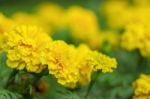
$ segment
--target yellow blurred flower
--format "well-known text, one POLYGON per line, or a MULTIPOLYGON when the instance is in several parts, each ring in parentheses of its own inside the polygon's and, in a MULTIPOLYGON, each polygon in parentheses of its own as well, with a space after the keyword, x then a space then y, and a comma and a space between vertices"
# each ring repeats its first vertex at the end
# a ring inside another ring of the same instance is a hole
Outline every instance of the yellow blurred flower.
POLYGON ((101 45, 101 38, 99 32, 99 27, 97 21, 96 15, 91 11, 78 6, 73 6, 71 7, 70 7, 66 13, 68 26, 70 30, 72 37, 76 39, 84 42, 91 46, 93 48, 99 48, 101 45))
MULTIPOLYGON (((111 1, 104 3, 104 5, 102 6, 102 10, 104 14, 105 15, 108 22, 109 27, 110 27, 114 29, 118 29, 122 28, 130 23, 139 22, 137 21, 142 22, 150 22, 150 18, 149 20, 150 14, 150 7, 148 6, 131 6, 127 3, 129 2, 123 1, 111 1)), ((142 1, 144 0, 140 0, 142 1)))
POLYGON ((150 26, 149 24, 135 23, 136 24, 132 23, 134 24, 129 24, 126 28, 124 33, 122 37, 122 47, 128 50, 130 50, 139 49, 142 55, 146 57, 146 56, 150 56, 150 41, 149 37, 150 39, 150 33, 149 35, 150 31, 150 26))
POLYGON ((51 34, 51 26, 50 28, 49 24, 47 24, 36 15, 32 14, 29 14, 25 12, 18 12, 12 15, 13 22, 14 21, 16 24, 21 25, 27 25, 25 24, 31 25, 35 25, 42 28, 44 32, 51 34))
POLYGON ((23 26, 18 26, 12 30, 8 32, 4 33, 5 37, 3 44, 3 47, 4 49, 7 53, 7 64, 10 68, 14 68, 20 70, 26 69, 29 72, 33 72, 38 73, 42 71, 46 67, 44 63, 43 65, 41 61, 42 56, 42 52, 46 50, 46 49, 50 44, 52 40, 51 39, 47 34, 42 32, 38 27, 34 26, 27 26, 21 25, 23 26))
POLYGON ((1 13, 0 14, 0 34, 1 34, 9 30, 14 26, 14 22, 10 19, 5 16, 1 13))
POLYGON ((150 1, 148 0, 133 0, 134 3, 139 6, 149 6, 150 5, 150 1))
POLYGON ((5 32, 9 31, 10 29, 14 27, 14 25, 15 25, 13 21, 5 16, 1 13, 0 14, 0 53, 2 50, 2 45, 4 33, 5 32))
POLYGON ((54 30, 59 28, 64 27, 64 21, 63 17, 64 15, 64 11, 62 7, 56 4, 52 3, 44 3, 42 4, 41 4, 38 6, 36 14, 43 23, 47 24, 54 29, 54 30))
POLYGON ((150 99, 150 75, 145 75, 144 74, 140 75, 140 78, 138 79, 133 83, 134 93, 133 99, 150 99))
POLYGON ((17 12, 13 14, 12 17, 12 18, 16 23, 21 24, 26 24, 35 25, 35 19, 33 18, 34 17, 29 14, 24 12, 17 12))
POLYGON ((104 4, 100 6, 100 8, 101 6, 100 11, 103 12, 107 20, 108 24, 108 26, 114 29, 122 27, 124 23, 128 18, 129 16, 130 18, 130 13, 128 12, 127 14, 126 10, 128 10, 127 2, 122 0, 118 1, 119 0, 113 0, 109 1, 104 2, 104 4))

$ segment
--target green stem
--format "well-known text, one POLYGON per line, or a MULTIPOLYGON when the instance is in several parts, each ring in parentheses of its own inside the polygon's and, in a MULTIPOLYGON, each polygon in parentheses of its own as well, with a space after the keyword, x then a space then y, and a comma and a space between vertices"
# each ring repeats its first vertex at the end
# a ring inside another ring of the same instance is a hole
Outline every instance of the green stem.
POLYGON ((85 97, 85 99, 88 99, 88 94, 89 96, 90 91, 92 88, 94 84, 92 83, 91 82, 87 90, 85 97))
POLYGON ((88 96, 91 90, 98 79, 98 78, 100 74, 98 71, 93 78, 87 90, 85 97, 85 99, 88 99, 88 96))
POLYGON ((145 62, 145 58, 143 56, 139 55, 139 58, 137 64, 137 68, 136 66, 137 70, 137 71, 142 72, 144 71, 143 68, 144 70, 143 65, 146 65, 144 64, 145 62))
POLYGON ((7 89, 12 82, 14 81, 15 77, 18 72, 18 70, 14 69, 10 74, 6 83, 4 87, 5 88, 7 89))

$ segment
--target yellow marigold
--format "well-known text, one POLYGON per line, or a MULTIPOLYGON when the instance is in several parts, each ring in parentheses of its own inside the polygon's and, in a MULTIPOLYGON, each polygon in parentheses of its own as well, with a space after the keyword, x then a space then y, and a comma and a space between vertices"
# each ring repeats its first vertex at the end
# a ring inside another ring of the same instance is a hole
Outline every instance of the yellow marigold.
MULTIPOLYGON (((118 1, 115 0, 111 1, 104 3, 103 7, 102 5, 103 11, 104 15, 105 13, 106 18, 108 21, 108 25, 112 28, 119 29, 117 28, 122 28, 132 22, 140 22, 138 21, 142 22, 142 21, 147 23, 148 22, 150 21, 149 16, 150 18, 150 7, 148 6, 131 6, 127 3, 129 2, 123 1, 118 1)), ((141 0, 143 1, 145 0, 141 0)))
POLYGON ((99 54, 96 50, 94 53, 93 51, 93 55, 95 62, 94 67, 94 71, 103 70, 101 71, 105 73, 108 72, 112 72, 114 68, 115 69, 117 67, 117 63, 115 58, 110 58, 110 57, 100 53, 99 54))
POLYGON ((128 9, 127 2, 122 0, 113 0, 109 1, 105 1, 103 5, 100 6, 100 11, 103 12, 103 13, 108 21, 109 28, 110 27, 114 29, 122 27, 125 22, 128 18, 129 16, 130 18, 130 14, 126 12, 128 9))
POLYGON ((17 12, 13 14, 12 17, 12 18, 16 23, 21 24, 28 24, 35 25, 36 21, 33 17, 33 16, 30 15, 30 14, 23 12, 17 12))
POLYGON ((113 58, 107 57, 109 56, 103 55, 103 54, 96 51, 93 51, 88 48, 88 46, 84 45, 80 45, 77 49, 77 55, 75 61, 76 59, 77 67, 79 68, 80 78, 79 82, 81 85, 85 85, 89 83, 91 80, 91 74, 95 71, 101 71, 105 73, 106 72, 112 72, 113 69, 117 67, 117 63, 115 59, 113 58))
POLYGON ((47 25, 44 21, 43 23, 43 19, 42 21, 38 16, 33 14, 29 14, 25 12, 17 12, 13 14, 12 19, 16 24, 21 25, 27 24, 31 25, 35 25, 39 27, 42 27, 43 31, 45 31, 47 33, 51 33, 51 28, 48 23, 47 25))
POLYGON ((47 34, 42 32, 38 27, 34 26, 27 26, 21 25, 23 26, 18 26, 11 31, 5 33, 4 48, 7 53, 7 65, 12 68, 14 68, 20 70, 26 69, 29 72, 33 72, 38 73, 40 72, 46 67, 44 63, 43 65, 41 61, 42 54, 50 44, 52 40, 51 39, 47 34))
POLYGON ((5 16, 1 13, 0 14, 0 34, 10 30, 11 29, 13 29, 11 28, 15 25, 14 24, 13 20, 10 19, 5 16))
POLYGON ((150 26, 149 24, 137 23, 131 23, 133 24, 129 24, 126 28, 124 33, 122 37, 122 47, 128 49, 126 50, 130 50, 139 49, 142 55, 145 56, 150 56, 150 41, 149 37, 150 39, 150 33, 149 35, 150 31, 150 26))
POLYGON ((75 52, 75 49, 72 45, 71 47, 66 44, 65 42, 61 41, 55 41, 51 44, 49 54, 48 53, 49 58, 49 63, 48 61, 49 66, 48 64, 49 73, 53 75, 58 79, 58 83, 59 83, 67 87, 73 88, 75 87, 78 80, 79 75, 78 72, 78 68, 76 68, 74 64, 75 64, 75 59, 74 61, 75 54, 74 56, 75 52))
POLYGON ((76 61, 75 62, 77 66, 79 69, 79 75, 80 73, 79 80, 79 84, 84 85, 85 85, 89 84, 91 80, 91 76, 93 72, 93 61, 92 52, 89 48, 89 47, 84 44, 81 44, 77 49, 77 54, 75 58, 76 61))
POLYGON ((101 45, 101 38, 99 32, 99 24, 98 26, 96 15, 91 11, 78 6, 73 6, 71 7, 70 7, 66 13, 68 26, 71 32, 72 37, 78 40, 83 41, 83 42, 88 44, 89 45, 93 48, 99 48, 101 45))
POLYGON ((142 25, 138 25, 130 24, 132 25, 128 25, 126 28, 124 33, 122 37, 122 47, 123 47, 129 50, 133 50, 137 48, 139 39, 140 39, 143 34, 143 30, 142 27, 141 29, 142 25))
POLYGON ((41 4, 37 7, 37 13, 36 13, 38 17, 39 17, 42 22, 52 27, 54 28, 52 29, 55 29, 63 27, 65 22, 64 22, 63 18, 64 14, 64 11, 62 7, 54 3, 47 3, 49 2, 41 4))
POLYGON ((134 94, 133 99, 150 99, 150 75, 146 75, 142 74, 141 76, 140 74, 140 78, 136 80, 133 84, 133 87, 135 91, 134 94))
POLYGON ((14 26, 14 22, 10 19, 5 16, 1 13, 0 14, 0 53, 2 51, 2 47, 3 43, 2 45, 3 40, 4 32, 8 31, 14 26))
POLYGON ((148 0, 133 0, 133 1, 136 5, 145 6, 147 5, 148 7, 150 5, 150 1, 148 0))
MULTIPOLYGON (((91 80, 91 75, 93 72, 94 71, 102 70, 102 72, 111 72, 113 68, 116 68, 116 60, 108 57, 102 54, 95 51, 90 50, 89 47, 83 44, 78 47, 77 48, 72 45, 69 45, 62 41, 56 41, 52 42, 47 55, 44 56, 49 59, 46 59, 48 60, 44 62, 49 64, 48 65, 49 73, 53 75, 57 78, 58 82, 59 83, 67 87, 72 88, 73 88, 79 85, 87 85, 91 80)), ((44 60, 46 60, 45 58, 44 60)))

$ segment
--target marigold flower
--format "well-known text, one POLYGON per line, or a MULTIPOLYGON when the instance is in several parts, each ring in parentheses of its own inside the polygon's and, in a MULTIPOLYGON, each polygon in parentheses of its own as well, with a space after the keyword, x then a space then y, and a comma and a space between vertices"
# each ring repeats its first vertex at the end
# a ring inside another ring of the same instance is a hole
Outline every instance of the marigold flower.
POLYGON ((26 69, 29 72, 33 72, 38 73, 40 72, 46 67, 44 63, 43 65, 41 61, 42 53, 42 52, 46 50, 47 46, 48 47, 52 40, 51 39, 47 34, 42 32, 38 27, 34 26, 27 26, 21 25, 23 26, 18 26, 11 31, 5 33, 5 39, 3 48, 4 48, 7 53, 7 64, 10 68, 14 68, 20 70, 26 69))
POLYGON ((149 24, 139 23, 135 23, 137 24, 131 23, 133 24, 129 24, 126 28, 124 33, 122 37, 122 47, 128 49, 126 50, 130 50, 139 49, 140 53, 144 56, 146 56, 144 57, 150 56, 150 41, 149 37, 150 39, 150 33, 149 35, 150 31, 150 26, 149 24))
POLYGON ((29 72, 33 72, 38 73, 40 72, 48 66, 49 74, 53 75, 61 85, 62 85, 69 88, 74 88, 79 85, 87 85, 91 80, 91 75, 94 71, 111 72, 112 72, 112 69, 116 68, 117 64, 115 59, 111 58, 96 51, 92 51, 87 45, 83 44, 82 44, 78 47, 72 46, 74 45, 69 45, 63 41, 59 40, 53 41, 51 39, 47 34, 42 32, 41 30, 34 26, 26 26, 22 25, 24 26, 19 26, 15 28, 11 31, 10 32, 6 32, 4 36, 5 38, 3 44, 3 48, 7 53, 7 57, 8 57, 7 61, 7 65, 12 68, 14 68, 20 70, 26 69, 29 72))
POLYGON ((127 2, 122 0, 116 1, 117 0, 112 0, 110 1, 103 2, 105 3, 99 7, 101 7, 100 9, 104 14, 108 22, 108 26, 114 29, 122 27, 128 19, 129 16, 130 18, 130 13, 125 12, 128 10, 127 2))
POLYGON ((69 45, 62 41, 53 41, 51 45, 49 50, 49 54, 47 54, 48 65, 49 73, 53 75, 57 78, 58 82, 59 83, 67 87, 72 88, 73 88, 79 85, 87 85, 91 80, 91 74, 95 71, 102 70, 102 72, 112 72, 112 68, 116 68, 116 60, 108 57, 102 54, 95 51, 90 50, 89 47, 83 44, 78 47, 77 48, 72 45, 69 45))
POLYGON ((139 6, 149 6, 150 5, 150 1, 148 0, 133 0, 134 3, 139 6))
POLYGON ((133 87, 135 91, 134 90, 134 94, 133 99, 149 99, 150 97, 150 75, 147 75, 144 74, 140 75, 140 78, 136 80, 133 84, 133 87))
POLYGON ((8 18, 4 15, 1 13, 0 14, 0 34, 4 33, 4 32, 8 31, 14 27, 14 23, 13 20, 12 20, 8 18))
POLYGON ((77 49, 77 55, 75 61, 76 59, 76 64, 79 69, 79 72, 80 76, 79 77, 79 81, 80 85, 85 85, 89 84, 91 80, 91 76, 93 72, 93 61, 92 52, 87 45, 83 44, 81 44, 77 49))
POLYGON ((53 27, 53 29, 55 29, 63 27, 65 22, 64 21, 63 17, 64 15, 64 11, 62 7, 54 3, 42 3, 44 4, 40 4, 37 8, 37 10, 36 14, 39 18, 41 21, 42 22, 46 24, 51 27, 53 27))
POLYGON ((51 44, 49 53, 47 57, 49 57, 49 61, 48 65, 49 73, 53 75, 58 79, 58 83, 59 83, 67 87, 73 88, 75 87, 78 80, 79 75, 78 70, 77 66, 76 68, 74 57, 75 57, 75 51, 74 47, 71 46, 71 47, 66 44, 65 42, 61 41, 55 41, 51 44))
POLYGON ((107 72, 112 72, 114 68, 118 67, 117 66, 117 63, 115 58, 111 58, 107 56, 97 52, 96 50, 94 53, 93 51, 93 56, 95 61, 94 68, 95 71, 102 70, 102 72, 106 73, 107 72))
POLYGON ((78 54, 76 58, 77 67, 79 67, 80 78, 79 83, 80 81, 80 84, 84 85, 88 84, 91 80, 91 74, 95 71, 101 71, 105 73, 106 72, 112 72, 113 69, 117 67, 117 63, 115 59, 113 58, 107 57, 109 56, 103 55, 103 54, 96 51, 93 51, 88 48, 89 47, 85 45, 81 45, 77 48, 78 54))
POLYGON ((73 7, 70 7, 66 13, 67 19, 67 23, 69 28, 71 32, 71 36, 76 39, 85 42, 83 43, 87 43, 92 48, 100 48, 102 41, 101 42, 101 37, 99 33, 100 29, 99 31, 99 25, 98 25, 96 16, 92 11, 84 9, 84 8, 76 6, 71 6, 73 7))
MULTIPOLYGON (((126 1, 116 1, 112 0, 114 1, 109 1, 105 3, 104 2, 104 6, 102 6, 103 11, 108 21, 109 28, 110 27, 114 29, 121 29, 119 28, 123 29, 122 28, 130 23, 140 22, 144 22, 148 23, 150 20, 149 21, 150 14, 150 10, 149 6, 130 6, 130 4, 126 1)), ((136 1, 140 1, 142 2, 147 0, 138 0, 136 1)))
POLYGON ((3 43, 2 45, 4 33, 5 32, 9 31, 12 27, 13 29, 14 23, 11 19, 9 19, 1 13, 0 14, 0 53, 2 51, 2 47, 3 43))
POLYGON ((16 12, 18 13, 14 13, 12 17, 12 19, 16 24, 21 25, 27 24, 30 25, 35 25, 39 27, 42 27, 43 31, 45 31, 45 32, 50 34, 51 32, 51 27, 47 24, 44 22, 42 21, 44 20, 40 20, 42 19, 37 16, 38 15, 30 14, 29 14, 25 12, 16 12))
POLYGON ((35 25, 36 21, 34 17, 31 15, 27 13, 23 12, 17 12, 12 15, 12 19, 18 24, 22 24, 20 25, 26 24, 35 25))

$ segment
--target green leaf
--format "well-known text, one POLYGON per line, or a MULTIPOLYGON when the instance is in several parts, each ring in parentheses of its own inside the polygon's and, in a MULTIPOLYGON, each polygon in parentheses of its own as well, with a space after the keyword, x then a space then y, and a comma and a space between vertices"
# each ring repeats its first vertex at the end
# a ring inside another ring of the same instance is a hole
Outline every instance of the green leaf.
POLYGON ((56 99, 60 99, 61 96, 61 99, 80 99, 78 95, 77 94, 70 91, 65 91, 67 92, 60 92, 55 96, 57 96, 56 99))
POLYGON ((21 99, 22 97, 20 94, 9 91, 4 89, 0 89, 0 99, 21 99))
MULTIPOLYGON (((1 88, 5 85, 5 81, 6 82, 11 71, 11 69, 7 67, 6 62, 6 54, 5 53, 1 53, 0 56, 0 77, 1 79, 0 84, 0 88, 1 88)), ((1 98, 0 97, 0 99, 1 99, 1 98)))
POLYGON ((32 85, 29 85, 29 92, 31 96, 33 91, 32 85))

